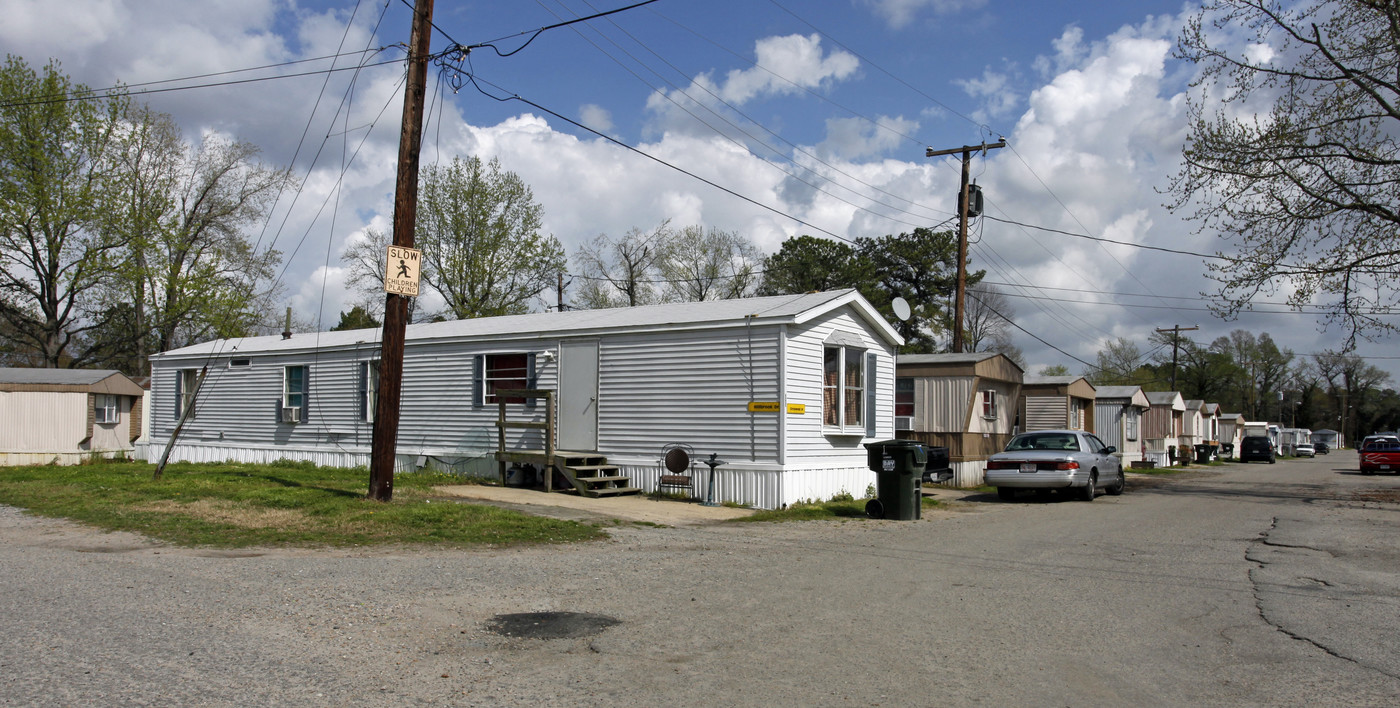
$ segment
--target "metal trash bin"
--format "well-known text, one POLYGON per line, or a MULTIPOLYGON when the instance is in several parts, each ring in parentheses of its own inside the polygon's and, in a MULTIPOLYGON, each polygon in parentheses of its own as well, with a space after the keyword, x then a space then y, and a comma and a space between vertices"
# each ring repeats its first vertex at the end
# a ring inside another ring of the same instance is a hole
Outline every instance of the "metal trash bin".
POLYGON ((1204 444, 1197 444, 1194 446, 1195 454, 1195 461, 1199 464, 1207 464, 1210 462, 1211 446, 1204 444))
POLYGON ((905 440, 889 440, 865 444, 869 469, 877 473, 877 498, 867 503, 866 512, 869 517, 899 520, 915 520, 921 518, 922 497, 921 488, 923 475, 927 461, 927 451, 921 443, 905 440))

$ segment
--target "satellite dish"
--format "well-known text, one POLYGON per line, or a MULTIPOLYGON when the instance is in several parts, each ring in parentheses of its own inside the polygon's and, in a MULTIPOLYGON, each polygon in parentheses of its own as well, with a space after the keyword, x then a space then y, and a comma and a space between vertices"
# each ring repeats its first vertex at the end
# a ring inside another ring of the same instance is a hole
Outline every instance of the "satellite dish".
POLYGON ((896 317, 902 321, 908 321, 911 315, 911 309, 909 304, 903 297, 896 297, 892 302, 893 311, 896 317))

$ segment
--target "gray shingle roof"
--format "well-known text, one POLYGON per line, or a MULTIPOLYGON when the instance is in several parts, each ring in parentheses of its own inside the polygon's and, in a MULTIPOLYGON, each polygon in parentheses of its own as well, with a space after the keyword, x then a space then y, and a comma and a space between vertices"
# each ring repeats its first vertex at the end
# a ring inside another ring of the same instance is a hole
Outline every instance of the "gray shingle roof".
POLYGON ((0 368, 0 383, 46 385, 92 385, 120 372, 112 370, 22 368, 0 368))
MULTIPOLYGON (((405 336, 408 343, 436 340, 480 339, 537 334, 544 336, 661 329, 724 323, 743 324, 750 315, 755 323, 778 322, 802 322, 807 313, 837 306, 842 302, 859 301, 857 310, 879 316, 854 289, 754 298, 559 312, 536 313, 408 325, 405 336)), ((382 331, 376 328, 333 332, 303 333, 284 340, 280 335, 211 341, 156 355, 151 358, 207 355, 211 354, 268 353, 346 347, 359 343, 380 341, 382 331)), ((899 336, 881 317, 879 322, 872 323, 872 330, 887 332, 893 343, 899 336)))

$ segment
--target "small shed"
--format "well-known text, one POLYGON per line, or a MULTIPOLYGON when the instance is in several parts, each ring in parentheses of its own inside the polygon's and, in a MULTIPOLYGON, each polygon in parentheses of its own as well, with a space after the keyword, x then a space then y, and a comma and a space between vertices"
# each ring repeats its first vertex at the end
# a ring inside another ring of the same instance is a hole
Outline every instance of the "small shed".
POLYGON ((1012 404, 1018 400, 1024 374, 1020 366, 1003 354, 989 352, 920 354, 899 356, 896 367, 895 410, 897 436, 948 448, 955 486, 978 486, 984 481, 985 461, 989 455, 1002 450, 1012 434, 1015 412, 1012 404))
POLYGON ((1064 429, 1091 431, 1095 429, 1094 418, 1095 387, 1085 377, 1028 375, 1024 379, 1018 407, 1021 431, 1064 429))
MULTIPOLYGON (((893 438, 895 351, 903 339, 856 290, 845 290, 785 296, 517 315, 409 325, 406 334, 396 469, 436 467, 482 477, 497 477, 501 458, 545 449, 545 431, 552 424, 556 449, 580 455, 579 469, 608 467, 608 479, 626 478, 626 489, 656 490, 665 447, 677 443, 693 449, 694 479, 707 481, 708 469, 697 461, 716 453, 725 464, 716 470, 716 500, 769 508, 846 493, 861 496, 876 480, 862 443, 893 438), (548 401, 508 395, 515 389, 547 390, 555 400, 555 421, 546 421, 548 401), (535 425, 508 429, 502 450, 497 419, 503 401, 510 422, 535 425)), ((152 356, 151 459, 160 456, 183 409, 193 406, 193 416, 171 454, 174 460, 268 462, 283 458, 340 466, 367 465, 378 385, 379 329, 212 341, 152 356), (209 372, 195 395, 201 368, 209 372)))
POLYGON ((1118 448, 1118 455, 1121 459, 1129 461, 1145 460, 1142 427, 1143 416, 1150 406, 1147 396, 1140 386, 1129 385, 1125 386, 1101 386, 1096 388, 1095 411, 1095 434, 1106 444, 1118 448))
POLYGON ((117 370, 0 368, 0 465, 75 464, 94 457, 118 457, 134 453, 133 443, 140 435, 143 388, 117 370))
POLYGON ((1169 452, 1174 453, 1179 445, 1183 430, 1183 421, 1186 408, 1185 402, 1179 392, 1147 392, 1149 407, 1144 422, 1144 458, 1161 466, 1168 466, 1171 462, 1169 452))

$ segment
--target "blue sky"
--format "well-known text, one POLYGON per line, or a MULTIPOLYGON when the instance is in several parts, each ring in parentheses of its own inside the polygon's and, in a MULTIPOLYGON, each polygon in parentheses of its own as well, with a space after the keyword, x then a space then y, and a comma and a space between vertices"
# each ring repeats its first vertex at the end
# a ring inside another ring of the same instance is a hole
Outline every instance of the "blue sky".
MULTIPOLYGON (((544 32, 515 55, 503 59, 486 47, 470 54, 476 76, 773 208, 765 210, 644 159, 520 102, 498 102, 434 73, 423 160, 495 156, 529 183, 545 212, 545 228, 571 249, 589 237, 654 226, 664 219, 741 231, 770 253, 792 235, 880 236, 938 224, 953 212, 959 171, 954 160, 924 158, 924 147, 957 147, 1005 136, 1012 146, 974 161, 974 174, 986 192, 990 214, 1006 219, 1139 244, 1206 253, 1234 248, 1161 207, 1185 137, 1185 96, 1196 69, 1171 57, 1175 36, 1195 5, 1169 2, 1010 2, 1003 0, 662 1, 607 18, 544 32)), ((270 162, 292 165, 306 185, 294 207, 285 199, 268 230, 287 258, 283 286, 300 316, 330 325, 361 296, 346 288, 340 253, 368 227, 388 228, 404 68, 397 63, 333 76, 322 95, 323 75, 149 94, 140 98, 178 118, 188 138, 212 130, 260 145, 270 162)), ((36 66, 52 56, 76 79, 95 87, 156 81, 304 59, 407 41, 411 12, 402 0, 306 2, 283 0, 72 0, 0 0, 0 43, 36 66)), ((1199 325, 1198 339, 1207 342, 1236 328, 1265 332, 1302 355, 1339 346, 1341 335, 1307 314, 1251 314, 1234 323, 1215 320, 1201 295, 1216 290, 1199 259, 984 221, 977 227, 970 262, 1012 295, 1017 323, 1058 350, 1018 333, 1032 370, 1059 363, 1078 373, 1109 338, 1127 337, 1146 351, 1152 328, 1199 325)), ((525 43, 519 32, 626 4, 576 0, 504 2, 437 0, 434 23, 464 45, 494 40, 503 52, 525 43)), ((1383 369, 1398 370, 1385 341, 1362 346, 1383 369)), ((268 76, 327 68, 321 62, 237 75, 268 76)), ((389 47, 374 60, 402 59, 402 51, 389 47)), ((437 32, 434 51, 450 43, 437 32)))

